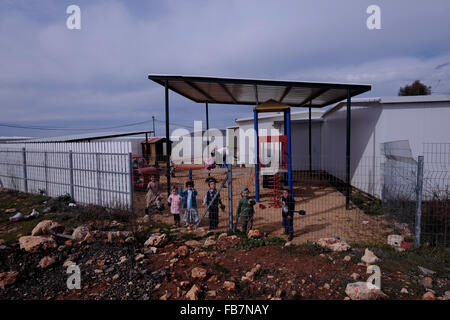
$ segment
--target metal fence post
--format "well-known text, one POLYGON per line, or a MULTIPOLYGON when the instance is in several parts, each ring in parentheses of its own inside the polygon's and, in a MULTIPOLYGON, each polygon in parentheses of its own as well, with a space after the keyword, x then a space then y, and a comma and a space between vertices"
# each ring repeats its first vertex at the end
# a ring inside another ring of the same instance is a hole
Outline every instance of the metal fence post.
POLYGON ((232 232, 233 229, 233 203, 232 194, 233 196, 232 189, 232 164, 228 164, 227 167, 228 169, 227 174, 228 186, 229 212, 229 227, 232 232))
POLYGON ((96 183, 97 199, 97 203, 98 205, 102 205, 101 195, 100 186, 100 181, 101 183, 100 176, 100 172, 99 174, 100 166, 100 158, 99 153, 96 153, 96 176, 97 180, 96 183))
POLYGON ((72 150, 69 150, 69 165, 70 183, 70 195, 74 200, 74 185, 73 168, 73 157, 72 150))
POLYGON ((421 241, 421 229, 422 201, 423 179, 424 156, 420 156, 418 157, 417 174, 416 197, 416 204, 415 227, 415 239, 414 244, 416 248, 420 247, 421 241))
POLYGON ((23 160, 23 170, 24 188, 24 192, 28 193, 28 188, 27 171, 26 155, 26 151, 25 148, 22 148, 23 160))
POLYGON ((44 155, 44 166, 45 182, 45 191, 47 196, 49 195, 48 186, 48 168, 47 157, 47 153, 45 150, 44 155))
POLYGON ((134 193, 133 186, 133 164, 132 153, 129 153, 129 162, 128 160, 129 166, 129 207, 131 211, 132 215, 134 212, 134 200, 133 191, 134 193))

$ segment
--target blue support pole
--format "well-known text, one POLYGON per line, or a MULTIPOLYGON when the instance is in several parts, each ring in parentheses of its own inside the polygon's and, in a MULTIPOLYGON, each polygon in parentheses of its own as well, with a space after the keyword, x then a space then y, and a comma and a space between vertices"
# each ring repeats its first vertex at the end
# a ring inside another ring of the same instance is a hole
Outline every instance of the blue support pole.
POLYGON ((255 140, 255 149, 254 147, 255 153, 255 197, 257 202, 259 202, 260 198, 259 189, 259 141, 258 136, 259 138, 258 129, 258 111, 254 109, 254 120, 255 140))
POLYGON ((287 137, 287 151, 288 171, 288 177, 287 175, 288 182, 288 186, 292 195, 294 195, 293 190, 292 172, 291 141, 291 115, 290 108, 286 110, 286 124, 285 122, 287 137))
POLYGON ((188 174, 188 180, 192 180, 192 169, 189 169, 188 174))

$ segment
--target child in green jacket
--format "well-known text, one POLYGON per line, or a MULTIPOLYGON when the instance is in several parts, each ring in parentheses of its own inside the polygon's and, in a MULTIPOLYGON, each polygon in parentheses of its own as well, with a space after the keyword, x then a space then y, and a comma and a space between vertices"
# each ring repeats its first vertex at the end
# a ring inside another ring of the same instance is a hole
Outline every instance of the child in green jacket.
POLYGON ((239 221, 240 218, 242 225, 242 232, 248 233, 252 228, 253 223, 254 209, 255 201, 249 198, 249 190, 246 186, 241 189, 241 194, 242 198, 239 201, 237 210, 236 214, 239 221))

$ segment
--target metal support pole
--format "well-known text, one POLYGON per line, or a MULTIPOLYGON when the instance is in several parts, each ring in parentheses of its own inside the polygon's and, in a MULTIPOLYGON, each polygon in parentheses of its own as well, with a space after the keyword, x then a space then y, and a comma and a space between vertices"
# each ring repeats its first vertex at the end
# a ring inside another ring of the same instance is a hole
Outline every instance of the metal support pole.
POLYGON ((209 112, 208 103, 206 103, 206 136, 207 140, 206 140, 208 155, 209 157, 209 136, 208 132, 209 126, 209 112))
POLYGON ((288 182, 288 186, 290 190, 291 195, 294 195, 292 176, 292 163, 291 142, 291 115, 290 108, 286 110, 286 117, 287 137, 287 148, 288 176, 287 175, 288 182))
POLYGON ((258 122, 258 111, 254 109, 254 121, 255 141, 255 148, 254 146, 255 154, 255 197, 257 202, 261 201, 260 200, 259 187, 259 143, 258 122))
POLYGON ((144 156, 147 161, 148 164, 149 160, 149 145, 148 138, 148 134, 146 131, 145 135, 146 147, 146 152, 144 156))
POLYGON ((167 187, 167 191, 169 197, 170 195, 170 163, 169 146, 170 142, 169 129, 169 93, 168 82, 166 79, 165 84, 165 110, 166 130, 166 158, 167 156, 166 163, 166 167, 167 187))
POLYGON ((129 200, 129 207, 132 215, 133 213, 134 215, 134 196, 133 177, 133 164, 132 153, 129 153, 128 157, 129 157, 129 200))
POLYGON ((309 172, 311 175, 312 171, 312 115, 311 104, 309 107, 309 128, 309 172))
POLYGON ((47 153, 45 150, 44 155, 44 166, 45 182, 45 186, 46 196, 50 195, 49 194, 48 189, 48 170, 47 165, 48 167, 47 158, 47 153))
POLYGON ((189 169, 188 174, 188 180, 192 180, 192 169, 189 169))
POLYGON ((22 148, 23 162, 23 169, 24 187, 24 192, 28 193, 28 188, 27 171, 26 153, 26 152, 25 148, 22 148))
POLYGON ((233 202, 232 183, 232 165, 230 164, 227 165, 228 170, 227 174, 228 188, 228 204, 229 210, 228 208, 229 214, 229 228, 231 232, 233 229, 233 202))
POLYGON ((153 136, 155 137, 156 136, 155 127, 155 118, 156 117, 152 116, 153 128, 153 136))
POLYGON ((346 182, 346 209, 349 210, 350 204, 350 192, 351 188, 350 183, 350 158, 351 148, 350 144, 351 140, 351 96, 350 89, 347 89, 347 102, 346 125, 346 182))
POLYGON ((101 194, 100 188, 101 189, 100 183, 101 185, 100 172, 99 174, 100 168, 100 157, 99 153, 96 153, 96 173, 97 181, 96 185, 97 193, 97 203, 98 205, 102 205, 101 194))
POLYGON ((423 179, 424 156, 419 156, 418 159, 417 175, 416 196, 416 204, 415 227, 415 235, 414 244, 416 248, 420 247, 421 241, 421 229, 422 201, 423 179))
POLYGON ((73 200, 74 198, 74 184, 73 167, 73 157, 72 150, 69 150, 69 165, 70 183, 70 195, 73 200))

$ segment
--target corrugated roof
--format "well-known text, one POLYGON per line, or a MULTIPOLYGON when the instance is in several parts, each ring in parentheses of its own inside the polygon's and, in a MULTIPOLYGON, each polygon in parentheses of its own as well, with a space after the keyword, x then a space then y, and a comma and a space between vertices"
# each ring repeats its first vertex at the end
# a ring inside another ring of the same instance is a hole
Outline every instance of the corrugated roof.
POLYGON ((355 96, 371 90, 371 85, 361 84, 335 83, 292 81, 249 79, 225 78, 194 76, 168 75, 160 75, 152 74, 147 77, 164 87, 166 83, 169 89, 189 99, 199 103, 206 103, 248 105, 254 106, 271 99, 293 107, 310 106, 316 108, 321 108, 334 103, 338 102, 347 97, 347 90, 350 90, 350 95, 355 96))
POLYGON ((95 140, 116 137, 128 136, 148 133, 152 131, 133 131, 131 132, 114 132, 92 133, 87 133, 71 135, 52 137, 33 139, 27 140, 21 142, 28 143, 36 143, 59 142, 77 142, 95 140))

